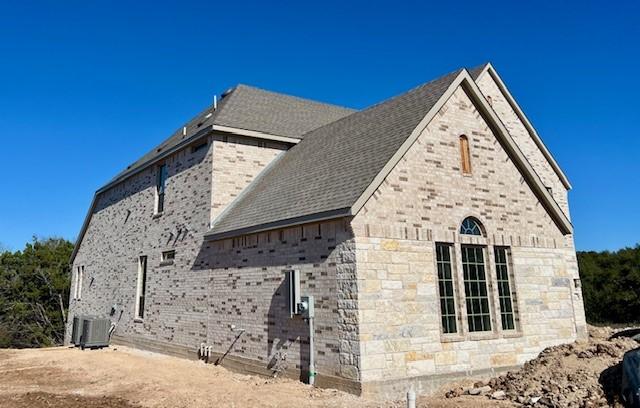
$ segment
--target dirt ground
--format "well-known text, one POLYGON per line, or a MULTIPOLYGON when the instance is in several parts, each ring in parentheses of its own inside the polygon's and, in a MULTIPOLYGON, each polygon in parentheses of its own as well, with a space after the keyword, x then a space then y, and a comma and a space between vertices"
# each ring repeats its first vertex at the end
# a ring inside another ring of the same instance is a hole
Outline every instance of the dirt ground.
MULTIPOLYGON (((0 350, 0 408, 78 408, 191 407, 340 407, 359 408, 382 407, 400 408, 407 406, 404 401, 382 403, 361 398, 335 390, 316 389, 296 381, 285 379, 270 379, 239 374, 218 366, 161 355, 120 346, 99 350, 81 350, 67 347, 21 350, 0 350)), ((627 338, 609 340, 610 330, 594 330, 591 340, 549 348, 522 369, 495 378, 477 382, 471 380, 444 387, 433 396, 419 398, 418 406, 422 408, 475 408, 528 406, 567 407, 618 406, 614 396, 616 381, 619 382, 619 362, 624 352, 639 345, 627 338), (468 395, 469 389, 491 386, 486 395, 468 395), (504 390, 504 400, 491 399, 491 393, 504 390)))
MULTIPOLYGON (((384 403, 363 399, 340 391, 313 388, 296 381, 285 379, 270 379, 239 374, 218 366, 118 346, 107 349, 82 351, 78 349, 64 347, 41 349, 11 350, 0 350, 0 408, 82 408, 98 408, 169 407, 173 408, 226 407, 340 407, 359 408, 382 407, 406 407, 406 402, 401 401, 384 403)), ((440 396, 419 399, 419 406, 439 408, 468 407, 479 408, 496 406, 495 401, 479 400, 475 397, 465 396, 452 400, 444 397, 444 390, 440 396)), ((514 406, 510 403, 501 402, 501 406, 514 406)))

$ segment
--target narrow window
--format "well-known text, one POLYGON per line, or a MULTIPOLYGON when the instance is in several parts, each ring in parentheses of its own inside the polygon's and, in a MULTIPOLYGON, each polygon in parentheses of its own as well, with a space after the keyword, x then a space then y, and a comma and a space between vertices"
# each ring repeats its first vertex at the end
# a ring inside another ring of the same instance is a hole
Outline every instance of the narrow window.
POLYGON ((79 300, 81 299, 82 291, 82 284, 84 273, 84 266, 79 266, 77 267, 76 280, 74 290, 74 299, 79 300))
POLYGON ((462 253, 462 261, 465 291, 468 324, 470 332, 491 331, 491 317, 489 305, 483 247, 464 245, 461 247, 462 253))
POLYGON ((515 330, 514 316, 515 312, 514 309, 511 285, 510 284, 510 280, 512 281, 508 263, 508 248, 504 247, 494 247, 499 301, 500 307, 502 330, 515 330))
POLYGON ((175 250, 169 250, 171 251, 166 251, 162 252, 161 261, 162 263, 166 264, 173 263, 175 258, 175 250))
POLYGON ((164 209, 164 204, 166 185, 168 175, 167 164, 163 164, 158 167, 156 187, 156 214, 162 213, 164 209))
POLYGON ((135 314, 135 318, 142 319, 144 316, 145 299, 146 287, 147 263, 147 256, 140 256, 138 264, 138 273, 136 293, 135 314))
POLYGON ((443 333, 447 334, 452 333, 457 333, 457 323, 455 305, 455 298, 451 256, 452 250, 452 246, 448 244, 436 243, 436 251, 439 291, 441 311, 441 320, 443 333))
POLYGON ((468 138, 464 135, 459 137, 460 142, 460 146, 461 162, 462 172, 465 174, 471 174, 471 167, 470 154, 468 138))

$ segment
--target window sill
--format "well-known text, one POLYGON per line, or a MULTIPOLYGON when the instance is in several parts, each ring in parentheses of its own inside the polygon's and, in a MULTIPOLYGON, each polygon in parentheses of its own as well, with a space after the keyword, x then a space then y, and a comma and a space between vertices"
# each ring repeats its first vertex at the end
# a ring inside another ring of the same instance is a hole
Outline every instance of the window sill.
POLYGON ((157 212, 159 213, 155 213, 152 217, 152 219, 156 219, 161 217, 163 214, 163 212, 157 212))
POLYGON ((166 261, 161 261, 159 265, 160 267, 173 265, 174 263, 174 261, 173 260, 170 260, 166 261))
POLYGON ((468 339, 464 336, 459 334, 441 334, 441 343, 448 343, 459 342, 467 340, 468 339))
POLYGON ((134 318, 134 323, 144 323, 144 320, 141 318, 134 318))
POLYGON ((515 330, 512 330, 508 331, 502 331, 502 337, 505 338, 518 338, 523 336, 522 332, 515 330))

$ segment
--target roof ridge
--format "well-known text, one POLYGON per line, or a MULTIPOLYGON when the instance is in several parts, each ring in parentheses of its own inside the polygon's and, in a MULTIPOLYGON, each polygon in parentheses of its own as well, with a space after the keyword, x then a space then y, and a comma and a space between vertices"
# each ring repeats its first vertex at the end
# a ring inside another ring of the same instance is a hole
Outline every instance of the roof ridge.
POLYGON ((440 76, 430 81, 419 84, 408 90, 396 95, 373 104, 361 110, 357 110, 351 114, 332 122, 330 122, 318 128, 312 130, 302 135, 305 137, 324 128, 353 117, 355 115, 368 113, 368 112, 381 106, 389 104, 404 96, 417 91, 437 81, 439 81, 449 76, 456 76, 466 69, 463 67, 440 76))
POLYGON ((232 89, 235 90, 240 87, 259 91, 265 93, 276 95, 293 99, 304 102, 309 103, 309 102, 334 108, 338 108, 355 112, 359 111, 357 109, 345 106, 327 102, 319 101, 318 100, 290 94, 276 91, 270 90, 256 86, 243 83, 239 83, 232 89))

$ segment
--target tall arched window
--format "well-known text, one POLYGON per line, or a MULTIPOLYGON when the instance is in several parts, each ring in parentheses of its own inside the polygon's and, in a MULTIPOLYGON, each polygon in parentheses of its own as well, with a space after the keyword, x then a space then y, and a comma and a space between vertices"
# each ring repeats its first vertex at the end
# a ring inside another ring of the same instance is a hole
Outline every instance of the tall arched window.
POLYGON ((466 217, 463 221, 460 227, 460 234, 471 235, 483 236, 484 235, 483 231, 483 227, 480 221, 473 217, 466 217))
POLYGON ((470 155, 469 142, 467 136, 461 135, 459 139, 460 147, 461 160, 461 164, 462 172, 466 174, 471 174, 471 166, 470 155))

